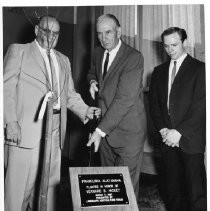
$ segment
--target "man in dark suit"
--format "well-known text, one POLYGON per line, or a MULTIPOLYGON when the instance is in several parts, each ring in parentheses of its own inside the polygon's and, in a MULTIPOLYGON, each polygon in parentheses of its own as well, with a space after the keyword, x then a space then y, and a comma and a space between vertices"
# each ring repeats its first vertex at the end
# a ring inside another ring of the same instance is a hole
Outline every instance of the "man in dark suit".
POLYGON ((57 203, 59 198, 58 194, 60 179, 61 149, 63 148, 65 138, 67 115, 67 109, 69 109, 80 117, 81 121, 87 122, 87 118, 93 118, 93 113, 100 115, 100 109, 87 106, 84 102, 79 94, 75 91, 71 71, 69 59, 64 55, 54 49, 58 41, 60 29, 59 23, 54 16, 43 16, 35 27, 36 38, 33 42, 25 44, 11 44, 4 59, 4 121, 6 133, 5 148, 5 191, 4 195, 5 199, 5 211, 35 210, 34 206, 37 201, 34 197, 38 191, 39 171, 43 157, 42 153, 43 133, 43 128, 46 122, 42 120, 40 105, 47 96, 52 95, 54 99, 52 125, 52 142, 50 162, 50 172, 47 196, 47 211, 58 210, 57 203), (40 119, 37 118, 39 112, 40 119))
POLYGON ((146 118, 144 106, 142 89, 143 61, 143 57, 141 53, 127 45, 120 40, 121 34, 121 28, 119 22, 116 17, 110 14, 106 14, 99 17, 97 21, 97 33, 101 46, 96 48, 93 58, 92 65, 88 75, 88 79, 90 83, 90 91, 92 98, 95 98, 95 92, 98 92, 98 102, 102 112, 102 117, 96 129, 88 143, 88 147, 94 142, 96 152, 98 149, 100 143, 100 154, 102 166, 128 166, 136 197, 138 197, 139 183, 139 179, 142 160, 144 143, 146 139, 146 118), (109 54, 109 59, 107 58, 107 54, 109 54))
POLYGON ((205 134, 206 122, 205 117, 206 113, 205 102, 205 64, 191 57, 185 50, 187 35, 185 30, 177 27, 172 27, 165 30, 161 36, 165 50, 171 59, 167 62, 155 67, 151 80, 149 96, 151 114, 154 124, 162 137, 161 150, 166 175, 167 203, 170 211, 189 211, 207 210, 206 205, 206 175, 204 161, 204 156, 206 139, 205 134))

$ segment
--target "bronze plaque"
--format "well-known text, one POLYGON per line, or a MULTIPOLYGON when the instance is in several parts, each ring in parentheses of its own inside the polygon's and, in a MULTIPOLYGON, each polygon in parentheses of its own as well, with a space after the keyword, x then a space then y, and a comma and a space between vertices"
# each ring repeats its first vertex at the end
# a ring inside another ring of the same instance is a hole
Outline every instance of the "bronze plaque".
POLYGON ((82 175, 78 175, 80 192, 81 200, 81 207, 101 206, 112 205, 128 205, 129 203, 123 178, 123 174, 83 174, 82 175))

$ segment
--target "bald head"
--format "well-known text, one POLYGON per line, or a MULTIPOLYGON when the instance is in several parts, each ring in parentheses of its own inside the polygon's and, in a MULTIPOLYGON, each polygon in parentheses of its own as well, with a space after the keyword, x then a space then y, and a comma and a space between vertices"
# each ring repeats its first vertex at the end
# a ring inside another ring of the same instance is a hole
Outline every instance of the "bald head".
POLYGON ((47 49, 51 49, 55 47, 58 41, 59 34, 60 30, 60 26, 59 23, 55 17, 51 16, 42 16, 39 23, 35 28, 36 39, 40 46, 43 48, 47 49))
POLYGON ((41 17, 38 25, 42 27, 44 27, 50 23, 57 24, 59 27, 59 23, 55 17, 53 16, 47 15, 49 16, 43 16, 41 17))

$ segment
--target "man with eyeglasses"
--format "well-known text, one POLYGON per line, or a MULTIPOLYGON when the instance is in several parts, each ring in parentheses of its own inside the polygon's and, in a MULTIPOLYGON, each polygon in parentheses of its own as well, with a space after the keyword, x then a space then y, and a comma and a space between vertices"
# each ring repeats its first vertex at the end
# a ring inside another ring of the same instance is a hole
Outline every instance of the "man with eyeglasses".
POLYGON ((51 211, 58 210, 57 204, 58 198, 58 190, 60 178, 61 149, 63 148, 66 129, 67 109, 69 109, 79 116, 80 119, 85 123, 95 115, 100 116, 100 109, 86 105, 79 94, 75 91, 71 71, 70 63, 68 58, 54 49, 58 41, 60 28, 58 21, 53 16, 43 16, 35 27, 36 38, 32 43, 22 44, 11 44, 4 59, 4 113, 5 135, 5 211, 15 211, 36 210, 38 183, 40 179, 40 162, 43 158, 42 152, 43 148, 45 122, 43 120, 46 107, 45 105, 48 100, 48 97, 53 98, 53 125, 49 183, 47 197, 47 210, 51 211))

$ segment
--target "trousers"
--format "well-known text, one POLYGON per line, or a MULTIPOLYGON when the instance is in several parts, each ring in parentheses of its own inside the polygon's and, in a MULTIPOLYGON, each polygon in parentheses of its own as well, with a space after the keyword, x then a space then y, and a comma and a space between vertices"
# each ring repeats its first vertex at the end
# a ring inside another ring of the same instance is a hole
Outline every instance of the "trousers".
MULTIPOLYGON (((37 200, 39 190, 40 174, 40 164, 43 158, 42 151, 42 139, 39 144, 35 147, 31 149, 14 146, 5 145, 4 148, 5 179, 5 190, 4 197, 5 207, 5 211, 24 211, 37 210, 37 200)), ((51 154, 50 169, 49 183, 47 197, 47 211, 54 211, 58 210, 58 204, 60 177, 61 154, 60 143, 60 116, 61 115, 57 114, 53 116, 52 146, 51 154)))

